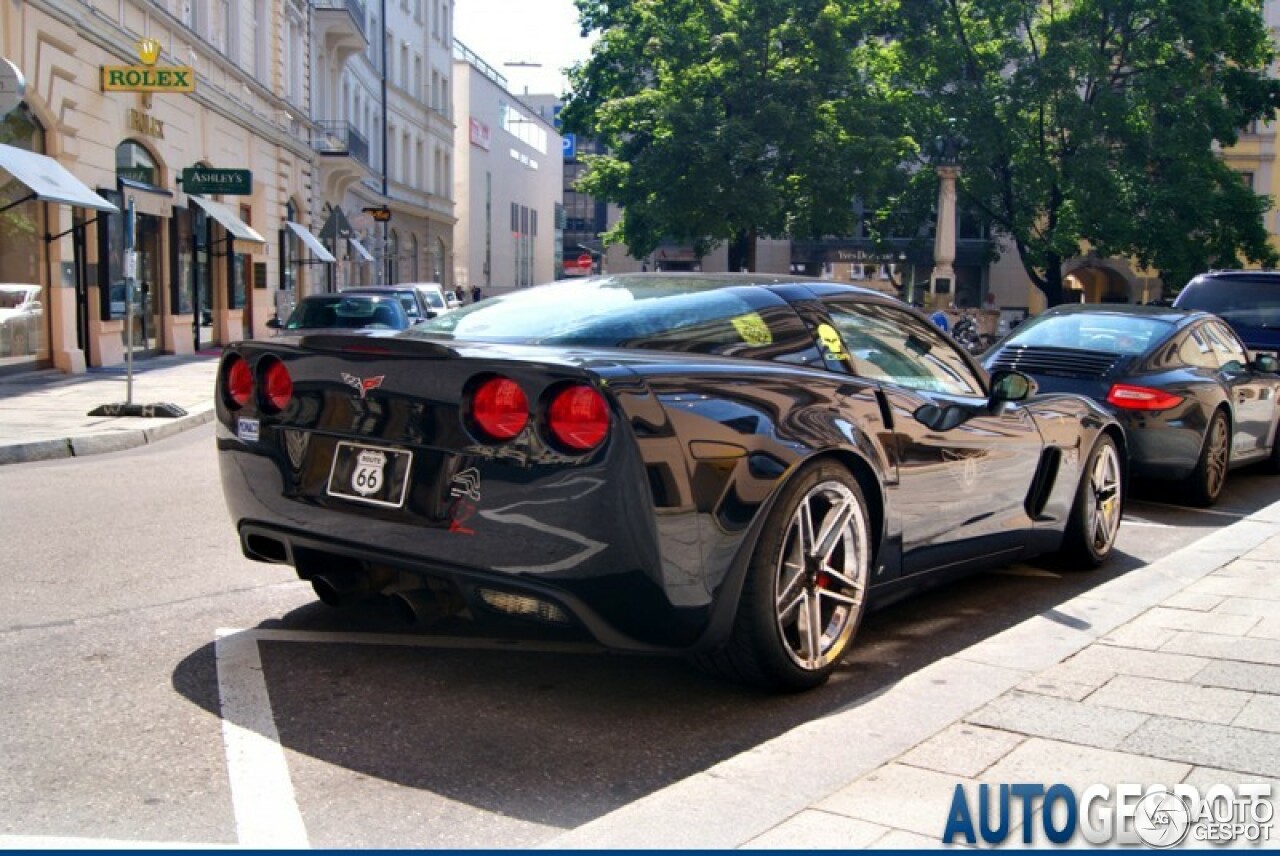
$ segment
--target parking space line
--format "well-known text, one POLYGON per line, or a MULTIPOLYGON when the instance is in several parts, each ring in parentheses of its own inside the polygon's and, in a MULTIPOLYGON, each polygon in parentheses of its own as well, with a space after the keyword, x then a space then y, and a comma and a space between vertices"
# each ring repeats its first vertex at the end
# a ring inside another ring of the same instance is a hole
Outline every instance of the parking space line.
POLYGON ((364 633, 319 632, 271 629, 219 629, 216 635, 215 654, 224 743, 239 846, 254 848, 306 848, 310 845, 275 722, 259 649, 259 642, 372 645, 468 650, 516 650, 540 653, 603 654, 605 649, 593 643, 534 641, 364 633))
POLYGON ((224 742, 238 839, 241 846, 256 848, 307 848, 309 843, 274 720, 258 647, 258 637, 255 631, 218 630, 215 648, 224 742))

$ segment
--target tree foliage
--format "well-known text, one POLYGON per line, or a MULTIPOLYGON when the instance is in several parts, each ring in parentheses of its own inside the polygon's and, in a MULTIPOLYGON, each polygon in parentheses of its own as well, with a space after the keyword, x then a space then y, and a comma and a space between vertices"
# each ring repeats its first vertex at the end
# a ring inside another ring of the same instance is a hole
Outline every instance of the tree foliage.
POLYGON ((1027 272, 1053 304, 1062 300, 1062 262, 1090 250, 1101 256, 1127 256, 1178 284, 1204 268, 1276 262, 1262 219, 1270 201, 1253 193, 1218 155, 1252 121, 1270 117, 1280 101, 1280 85, 1266 73, 1272 54, 1259 0, 902 0, 900 26, 891 44, 901 87, 913 92, 907 124, 919 138, 938 132, 947 118, 954 118, 966 145, 961 157, 961 193, 1018 249, 1027 272))
POLYGON ((961 202, 1014 244, 1029 275, 1053 304, 1061 301, 1062 263, 1085 252, 1131 258, 1177 284, 1204 268, 1276 262, 1262 219, 1270 201, 1253 193, 1219 156, 1252 121, 1269 118, 1280 103, 1280 83, 1267 75, 1272 51, 1259 0, 576 0, 584 30, 601 32, 591 58, 571 72, 572 90, 563 115, 567 128, 603 141, 609 153, 591 159, 582 190, 622 205, 624 218, 607 237, 641 258, 666 237, 692 243, 704 252, 717 242, 756 235, 806 237, 853 234, 855 199, 883 208, 926 197, 936 183, 929 156, 932 142, 952 121, 961 138, 961 202))
POLYGON ((577 0, 584 31, 601 31, 591 59, 571 72, 572 91, 562 115, 566 127, 603 141, 609 153, 591 158, 582 190, 622 205, 623 218, 606 240, 625 243, 633 256, 643 257, 666 238, 691 243, 703 254, 719 242, 756 236, 815 236, 840 233, 853 227, 852 199, 856 192, 875 191, 899 161, 904 138, 888 118, 893 100, 868 84, 862 46, 868 22, 876 20, 874 4, 860 0, 577 0))

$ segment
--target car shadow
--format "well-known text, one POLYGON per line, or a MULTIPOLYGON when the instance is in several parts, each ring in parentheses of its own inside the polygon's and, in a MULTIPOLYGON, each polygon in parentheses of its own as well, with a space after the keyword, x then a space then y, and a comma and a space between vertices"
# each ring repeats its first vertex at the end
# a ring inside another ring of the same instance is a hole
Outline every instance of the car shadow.
MULTIPOLYGON (((572 635, 523 631, 520 624, 478 628, 456 622, 422 631, 406 631, 385 645, 334 643, 335 634, 397 633, 390 606, 376 600, 338 611, 312 603, 259 626, 261 630, 314 631, 329 642, 260 640, 258 648, 280 744, 287 749, 380 781, 424 791, 507 817, 560 828, 574 828, 809 722, 865 702, 914 672, 1145 563, 1118 551, 1105 567, 1090 573, 1056 574, 1021 564, 954 582, 868 614, 851 654, 824 688, 803 694, 773 695, 707 676, 676 658, 586 653, 545 653, 515 645, 495 649, 491 639, 520 634, 535 643, 576 641, 572 635), (421 647, 417 643, 462 634, 476 636, 476 647, 421 647)), ((193 651, 172 673, 173 687, 195 704, 220 717, 215 644, 193 651)), ((329 823, 340 824, 343 810, 358 825, 360 806, 334 807, 334 800, 299 780, 295 785, 301 805, 313 798, 326 800, 329 823)))

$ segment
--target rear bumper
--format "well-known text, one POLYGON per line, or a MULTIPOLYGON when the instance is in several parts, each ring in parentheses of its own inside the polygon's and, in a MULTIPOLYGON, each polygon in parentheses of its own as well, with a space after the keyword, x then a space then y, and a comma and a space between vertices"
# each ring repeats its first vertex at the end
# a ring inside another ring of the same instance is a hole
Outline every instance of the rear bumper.
POLYGON ((520 595, 557 607, 570 617, 570 623, 585 630, 603 645, 612 649, 640 653, 671 653, 681 648, 643 642, 618 630, 584 599, 563 588, 520 576, 455 565, 439 560, 391 552, 364 544, 354 544, 317 536, 258 521, 242 521, 238 528, 241 546, 246 557, 260 561, 290 565, 304 581, 331 571, 368 574, 388 570, 428 579, 447 581, 455 587, 475 615, 502 614, 486 601, 484 592, 520 595))

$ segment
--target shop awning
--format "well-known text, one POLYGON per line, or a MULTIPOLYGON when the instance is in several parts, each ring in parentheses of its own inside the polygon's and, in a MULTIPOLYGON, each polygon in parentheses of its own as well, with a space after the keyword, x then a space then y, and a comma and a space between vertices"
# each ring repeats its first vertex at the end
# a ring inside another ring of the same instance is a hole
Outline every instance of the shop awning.
POLYGON ((318 261, 325 262, 336 262, 335 258, 313 233, 300 224, 290 221, 286 221, 285 225, 307 246, 318 261))
POLYGON ((32 196, 42 201, 59 203, 117 214, 119 209, 86 186, 53 158, 0 143, 0 168, 8 172, 18 181, 32 191, 32 196))
POLYGON ((247 224, 242 221, 229 207, 217 202, 192 195, 187 197, 193 202, 204 210, 207 214, 224 227, 233 239, 265 244, 265 239, 247 224))
POLYGON ((374 257, 363 245, 360 241, 353 237, 348 239, 351 247, 362 260, 368 262, 374 261, 374 257))

